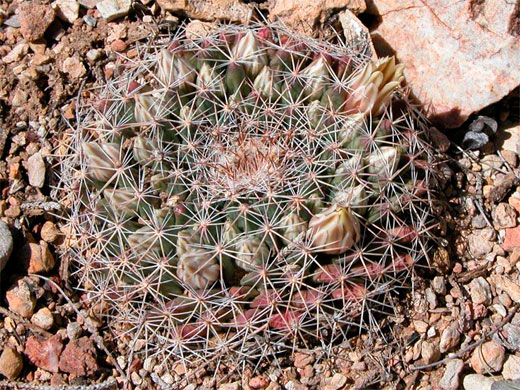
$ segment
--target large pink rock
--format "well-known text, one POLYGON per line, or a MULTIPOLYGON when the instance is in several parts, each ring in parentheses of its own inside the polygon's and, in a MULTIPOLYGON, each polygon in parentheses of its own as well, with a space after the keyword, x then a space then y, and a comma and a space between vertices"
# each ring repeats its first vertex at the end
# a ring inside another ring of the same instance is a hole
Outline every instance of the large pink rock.
POLYGON ((405 76, 412 89, 414 95, 428 108, 430 117, 446 127, 456 127, 461 125, 470 114, 499 100, 520 84, 520 12, 515 7, 516 1, 482 1, 476 0, 456 1, 434 0, 367 0, 368 12, 382 17, 380 22, 371 33, 377 49, 394 51, 400 62, 406 65, 405 76))

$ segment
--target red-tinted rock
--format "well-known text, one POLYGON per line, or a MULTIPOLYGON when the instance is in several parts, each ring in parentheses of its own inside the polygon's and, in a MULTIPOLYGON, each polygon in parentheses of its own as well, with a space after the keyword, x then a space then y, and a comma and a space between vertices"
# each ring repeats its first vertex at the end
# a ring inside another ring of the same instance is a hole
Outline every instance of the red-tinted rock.
POLYGON ((59 361, 63 346, 61 339, 58 335, 54 335, 47 339, 43 339, 32 336, 27 339, 25 349, 25 353, 31 362, 36 366, 42 369, 55 373, 59 371, 59 361))
POLYGON ((400 62, 406 65, 405 76, 412 89, 413 94, 430 109, 429 116, 446 127, 458 127, 467 119, 470 114, 499 100, 520 84, 520 74, 517 70, 520 60, 519 17, 516 10, 516 2, 486 1, 389 0, 368 0, 367 4, 368 12, 381 16, 381 21, 372 33, 374 44, 380 53, 387 54, 394 51, 400 62))
POLYGON ((96 360, 96 350, 91 340, 87 336, 72 340, 67 344, 61 356, 59 363, 59 367, 61 371, 72 374, 77 377, 91 374, 98 370, 98 366, 96 360))
POLYGON ((43 37, 44 33, 53 21, 55 16, 55 12, 50 5, 43 4, 37 1, 30 1, 28 2, 22 2, 18 9, 18 17, 20 25, 20 30, 25 39, 29 41, 34 41, 43 37))
POLYGON ((502 247, 505 251, 511 251, 515 249, 520 249, 520 226, 517 227, 507 229, 506 228, 504 241, 502 247))

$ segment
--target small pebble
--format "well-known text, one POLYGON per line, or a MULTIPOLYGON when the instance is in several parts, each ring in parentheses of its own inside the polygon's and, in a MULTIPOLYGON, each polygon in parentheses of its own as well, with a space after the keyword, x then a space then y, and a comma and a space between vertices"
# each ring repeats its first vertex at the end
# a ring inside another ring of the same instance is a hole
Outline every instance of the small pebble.
POLYGON ((496 381, 491 377, 487 377, 483 375, 479 374, 471 374, 465 376, 463 380, 463 384, 464 390, 491 390, 492 384, 496 381))
POLYGON ((125 42, 119 39, 117 39, 111 43, 111 49, 116 52, 122 52, 126 50, 127 46, 125 42))
POLYGON ((54 324, 54 318, 52 313, 48 308, 44 307, 36 312, 31 318, 31 322, 36 325, 46 330, 47 330, 51 329, 54 324))
POLYGON ((474 304, 481 304, 490 305, 492 297, 489 283, 482 277, 477 278, 472 280, 469 286, 470 288, 471 299, 474 304))
POLYGON ((439 383, 439 386, 444 390, 457 390, 459 387, 459 377, 464 367, 464 362, 460 359, 453 359, 448 362, 444 374, 439 383))
POLYGON ((88 26, 95 27, 97 23, 97 21, 93 16, 86 14, 83 18, 84 21, 88 26))
POLYGON ((456 347, 459 344, 461 333, 456 329, 455 324, 451 324, 441 333, 441 337, 439 347, 441 354, 449 351, 456 347))
POLYGON ((19 375, 22 370, 23 366, 23 361, 21 355, 17 351, 17 350, 8 346, 5 346, 0 357, 0 374, 4 375, 8 380, 14 380, 19 375))
POLYGON ((505 362, 503 367, 502 374, 504 378, 504 379, 511 380, 520 380, 520 356, 512 355, 510 355, 505 362))
POLYGON ((13 240, 11 232, 8 225, 4 222, 0 220, 0 273, 4 269, 10 257, 11 253, 13 249, 13 240))
POLYGON ((70 322, 67 326, 66 330, 69 340, 77 339, 81 336, 82 332, 82 328, 80 324, 77 322, 70 322))
POLYGON ((28 174, 29 184, 34 187, 38 188, 42 188, 45 182, 46 168, 45 163, 42 156, 40 152, 39 152, 32 155, 27 161, 28 165, 28 174))

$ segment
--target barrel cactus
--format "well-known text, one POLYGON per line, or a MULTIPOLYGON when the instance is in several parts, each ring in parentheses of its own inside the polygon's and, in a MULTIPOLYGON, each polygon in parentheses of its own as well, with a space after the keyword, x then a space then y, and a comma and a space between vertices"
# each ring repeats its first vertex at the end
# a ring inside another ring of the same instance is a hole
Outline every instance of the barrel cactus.
POLYGON ((277 25, 245 27, 221 26, 198 36, 182 27, 174 37, 160 37, 139 49, 137 58, 122 62, 113 79, 101 88, 84 93, 78 108, 78 126, 68 133, 68 149, 61 166, 62 202, 69 208, 68 223, 75 271, 93 313, 108 317, 108 325, 124 340, 146 339, 148 353, 195 362, 224 354, 254 358, 345 336, 352 325, 365 323, 373 308, 377 313, 388 311, 390 294, 406 285, 415 264, 425 256, 433 223, 430 210, 433 155, 423 137, 425 123, 420 113, 408 102, 401 86, 403 69, 393 58, 374 59, 356 45, 325 42, 303 37, 277 25))

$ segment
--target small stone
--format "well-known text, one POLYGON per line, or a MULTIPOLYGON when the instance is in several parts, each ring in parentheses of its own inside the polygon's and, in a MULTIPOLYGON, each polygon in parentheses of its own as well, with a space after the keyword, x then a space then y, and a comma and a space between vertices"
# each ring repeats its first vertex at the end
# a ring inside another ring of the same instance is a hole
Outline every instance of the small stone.
POLYGON ((448 362, 444 374, 439 383, 439 386, 444 390, 457 390, 459 387, 459 377, 464 367, 464 362, 460 359, 453 359, 448 362))
POLYGON ((504 325, 502 332, 507 341, 508 345, 509 344, 508 348, 509 348, 516 351, 520 351, 520 325, 508 323, 504 325))
POLYGON ((520 249, 520 226, 518 226, 513 228, 509 228, 505 230, 505 235, 502 247, 505 251, 512 251, 515 249, 520 249))
POLYGON ((49 271, 54 268, 55 264, 55 260, 53 256, 48 247, 48 245, 45 241, 41 241, 40 244, 34 243, 27 243, 21 248, 20 257, 20 261, 27 265, 27 271, 30 273, 40 273, 49 271))
POLYGON ((482 232, 473 233, 468 236, 468 240, 469 250, 473 256, 480 259, 492 251, 493 247, 493 243, 486 238, 482 232))
POLYGON ((13 249, 13 238, 10 230, 8 225, 4 222, 0 220, 0 273, 4 269, 9 259, 13 249))
POLYGON ((38 326, 43 329, 47 330, 51 329, 54 324, 54 318, 51 312, 48 308, 44 307, 36 312, 31 318, 31 322, 37 326, 38 326))
POLYGON ((464 390, 491 390, 491 386, 496 381, 492 378, 479 374, 471 374, 464 377, 463 384, 464 390))
POLYGON ((512 381, 508 380, 498 380, 492 384, 491 390, 516 390, 520 389, 520 380, 516 380, 512 381))
POLYGON ((116 39, 118 40, 114 40, 111 44, 111 49, 115 52, 122 52, 126 50, 127 46, 125 42, 120 39, 116 39))
POLYGON ((510 151, 517 154, 520 154, 520 125, 516 124, 508 128, 499 128, 498 132, 497 137, 502 143, 501 147, 504 150, 510 151))
POLYGON ((438 347, 435 343, 431 342, 424 342, 422 343, 421 352, 421 356, 423 360, 424 364, 430 364, 435 362, 438 361, 441 355, 438 347))
POLYGON ((55 11, 57 16, 62 20, 71 24, 79 17, 79 12, 80 4, 75 0, 57 0, 51 5, 55 11))
POLYGON ((18 16, 20 24, 20 30, 25 39, 30 42, 34 41, 43 37, 44 34, 47 29, 54 20, 55 14, 53 9, 49 6, 38 1, 28 1, 26 2, 22 2, 18 8, 18 16))
POLYGON ((482 168, 482 173, 485 178, 489 178, 492 174, 500 169, 503 163, 502 159, 497 155, 495 154, 485 155, 481 160, 482 168))
POLYGON ((426 288, 425 293, 426 301, 428 302, 430 310, 431 309, 432 310, 436 308, 438 304, 437 296, 436 295, 432 288, 426 288))
POLYGON ((31 362, 36 366, 42 369, 55 373, 59 371, 59 367, 58 366, 60 357, 63 347, 60 337, 58 335, 54 335, 46 339, 41 339, 31 335, 27 340, 25 348, 25 353, 31 362))
POLYGON ((481 214, 479 214, 472 218, 471 223, 472 227, 475 229, 481 229, 487 226, 487 222, 485 217, 481 214))
POLYGON ((473 353, 470 362, 471 366, 476 372, 481 374, 490 372, 493 373, 499 372, 502 368, 505 358, 505 348, 496 341, 488 341, 476 348, 473 353))
POLYGON ((38 53, 34 55, 31 61, 31 64, 37 66, 43 65, 49 63, 51 59, 51 57, 47 55, 38 53))
POLYGON ((238 382, 232 382, 234 383, 229 383, 223 384, 218 387, 218 390, 240 390, 241 388, 240 383, 238 382))
POLYGON ((253 12, 253 8, 251 4, 245 4, 238 0, 217 0, 211 1, 189 0, 158 0, 157 3, 163 11, 168 11, 175 14, 181 14, 191 19, 198 19, 202 20, 239 22, 245 25, 249 21, 253 12))
POLYGON ((414 327, 417 332, 421 334, 425 334, 428 328, 428 323, 424 322, 426 321, 418 320, 414 320, 413 323, 414 327))
POLYGON ((491 280, 494 285, 509 295, 512 300, 517 303, 520 303, 520 286, 505 276, 501 275, 492 275, 491 280))
POLYGON ((250 388, 255 389, 264 389, 268 386, 269 382, 265 377, 261 376, 256 376, 252 378, 251 379, 248 384, 250 388))
POLYGON ((57 239, 61 234, 61 232, 52 221, 46 221, 42 226, 41 230, 40 231, 40 236, 45 242, 50 243, 51 243, 57 240, 57 239))
POLYGON ((442 276, 435 276, 432 282, 432 287, 435 292, 440 295, 445 295, 446 293, 446 282, 444 277, 442 276))
POLYGON ((129 13, 131 6, 131 0, 104 0, 96 4, 96 8, 98 9, 101 14, 101 16, 109 22, 121 17, 125 16, 129 13))
POLYGON ((28 165, 28 172, 29 184, 34 187, 38 188, 42 188, 44 184, 46 171, 45 163, 40 152, 39 152, 32 155, 27 161, 28 165))
POLYGON ((90 49, 86 54, 87 58, 91 61, 94 62, 101 58, 102 52, 100 49, 90 49))
POLYGON ((6 346, 3 350, 0 356, 0 374, 4 375, 8 380, 14 380, 20 373, 23 367, 23 361, 21 356, 16 349, 6 346))
POLYGON ((294 355, 294 367, 299 368, 303 368, 307 365, 312 364, 314 361, 314 356, 313 354, 309 354, 298 352, 297 351, 294 355))
POLYGON ((515 355, 510 355, 504 364, 502 372, 504 379, 509 380, 520 380, 520 357, 515 355))
POLYGON ((73 79, 78 79, 86 74, 86 70, 82 62, 78 58, 74 57, 69 57, 63 61, 62 67, 62 71, 67 74, 73 79))
POLYGON ((67 326, 66 330, 69 340, 73 340, 78 338, 80 337, 82 333, 82 329, 81 325, 77 322, 70 322, 67 326))
POLYGON ((17 45, 9 52, 9 53, 2 58, 2 61, 7 64, 12 63, 18 61, 24 56, 28 53, 29 45, 25 43, 21 43, 17 45))
POLYGON ((346 384, 347 380, 346 376, 340 373, 335 373, 330 380, 328 384, 330 386, 334 389, 339 389, 343 388, 346 384))
POLYGON ((88 26, 95 27, 97 23, 97 21, 93 16, 86 14, 83 18, 84 21, 88 26))
POLYGON ((174 383, 174 379, 171 374, 167 373, 160 377, 160 378, 163 382, 170 385, 174 383))
POLYGON ((496 207, 493 213, 493 217, 494 227, 497 229, 514 228, 517 224, 517 218, 515 209, 507 203, 499 203, 496 207))
POLYGON ((142 383, 142 379, 136 371, 133 371, 131 374, 131 380, 133 384, 137 386, 141 384, 142 383))
POLYGON ((9 307, 9 309, 25 318, 30 318, 33 314, 36 303, 36 298, 31 290, 30 285, 25 279, 26 278, 21 278, 16 282, 8 289, 6 293, 6 297, 9 307))
POLYGON ((84 336, 79 339, 70 340, 66 346, 59 360, 59 367, 61 371, 71 374, 76 377, 90 375, 97 371, 99 368, 96 361, 96 350, 92 341, 88 337, 84 336))
POLYGON ((469 285, 471 298, 474 304, 481 304, 490 305, 492 297, 489 283, 482 277, 478 277, 477 279, 473 279, 469 285))
POLYGON ((153 369, 155 365, 155 361, 153 357, 149 356, 144 360, 143 365, 143 369, 148 372, 151 372, 153 369))
POLYGON ((13 15, 4 21, 4 25, 9 26, 7 27, 19 28, 21 27, 18 16, 17 14, 13 15))

